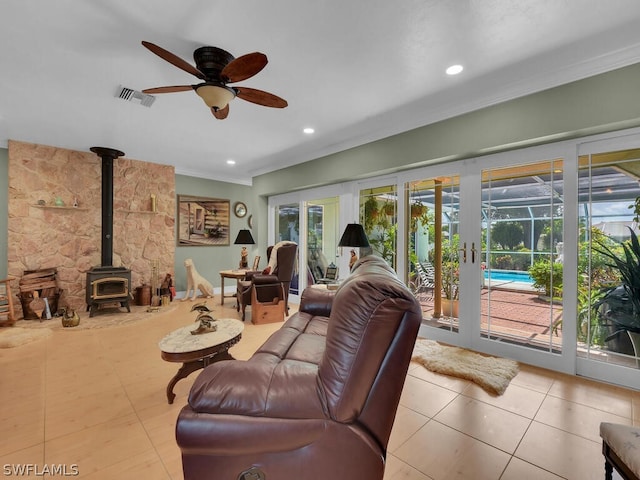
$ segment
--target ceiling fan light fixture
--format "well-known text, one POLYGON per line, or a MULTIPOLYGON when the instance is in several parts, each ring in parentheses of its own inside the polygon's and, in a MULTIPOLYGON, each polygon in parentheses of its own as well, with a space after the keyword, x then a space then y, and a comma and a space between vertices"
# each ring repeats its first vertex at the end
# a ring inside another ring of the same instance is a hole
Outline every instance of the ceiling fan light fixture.
POLYGON ((218 110, 224 109, 233 98, 235 98, 235 92, 230 88, 213 85, 206 85, 206 84, 196 88, 196 92, 203 100, 208 107, 217 109, 218 110))

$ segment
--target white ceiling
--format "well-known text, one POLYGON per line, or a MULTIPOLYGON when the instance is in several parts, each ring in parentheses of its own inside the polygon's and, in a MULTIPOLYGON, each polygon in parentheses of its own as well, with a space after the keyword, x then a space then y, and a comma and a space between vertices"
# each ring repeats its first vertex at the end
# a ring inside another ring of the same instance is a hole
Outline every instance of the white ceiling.
POLYGON ((177 173, 248 184, 255 175, 299 163, 475 109, 640 61, 640 2, 636 0, 338 0, 240 0, 234 1, 196 0, 2 0, 0 8, 0 147, 12 139, 85 151, 95 145, 122 149, 129 158, 174 165, 177 173), (217 121, 194 91, 159 95, 151 108, 114 97, 120 85, 137 90, 160 86, 199 83, 196 78, 153 55, 140 44, 142 40, 153 42, 193 64, 193 50, 204 45, 218 46, 237 56, 258 50, 268 55, 269 63, 263 71, 238 85, 266 90, 288 100, 287 109, 273 109, 234 99, 227 120, 217 121), (465 70, 455 78, 445 75, 445 68, 454 63, 464 64, 465 70), (301 133, 307 125, 317 130, 312 136, 301 133), (232 168, 226 164, 227 158, 238 162, 232 168))

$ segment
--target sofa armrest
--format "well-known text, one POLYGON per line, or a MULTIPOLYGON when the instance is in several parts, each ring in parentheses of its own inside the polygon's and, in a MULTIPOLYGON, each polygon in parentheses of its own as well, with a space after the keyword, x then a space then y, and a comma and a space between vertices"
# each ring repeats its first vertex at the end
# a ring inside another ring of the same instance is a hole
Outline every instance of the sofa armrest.
POLYGON ((188 400, 190 408, 199 413, 242 415, 259 417, 300 418, 313 418, 322 419, 326 418, 326 410, 320 400, 317 378, 317 365, 291 360, 282 360, 270 354, 260 354, 247 361, 221 361, 206 367, 196 379, 191 389, 188 400))
POLYGON ((262 273, 262 271, 258 270, 247 270, 245 273, 244 281, 251 281, 254 276, 262 273))
POLYGON ((183 453, 202 455, 211 454, 212 450, 225 455, 238 455, 287 452, 294 449, 309 445, 325 435, 328 427, 326 419, 301 419, 261 418, 233 415, 215 415, 215 428, 211 428, 211 423, 203 419, 203 414, 195 412, 191 407, 185 405, 179 415, 179 419, 176 429, 176 436, 183 453))
POLYGON ((323 288, 313 287, 307 287, 302 293, 299 307, 299 311, 307 313, 313 316, 320 316, 329 317, 336 291, 323 288))
POLYGON ((279 284, 280 282, 279 278, 275 275, 271 274, 265 274, 260 273, 253 275, 252 280, 254 284, 279 284))

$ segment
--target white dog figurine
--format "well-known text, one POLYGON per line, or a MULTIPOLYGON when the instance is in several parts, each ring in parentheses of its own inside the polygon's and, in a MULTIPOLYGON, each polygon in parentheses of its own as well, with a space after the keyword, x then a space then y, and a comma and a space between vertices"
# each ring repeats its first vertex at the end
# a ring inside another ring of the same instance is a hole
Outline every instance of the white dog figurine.
POLYGON ((192 289, 192 294, 190 298, 191 301, 196 300, 198 288, 205 297, 209 298, 213 297, 213 288, 210 282, 200 275, 197 271, 193 263, 193 260, 189 258, 185 260, 184 264, 187 272, 187 289, 183 301, 187 300, 189 297, 189 293, 192 289))

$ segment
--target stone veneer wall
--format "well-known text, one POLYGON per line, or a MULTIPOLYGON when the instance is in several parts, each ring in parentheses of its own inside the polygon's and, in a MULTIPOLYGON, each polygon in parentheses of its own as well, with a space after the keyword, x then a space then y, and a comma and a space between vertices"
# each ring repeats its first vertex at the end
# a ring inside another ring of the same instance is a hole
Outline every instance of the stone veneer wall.
MULTIPOLYGON (((8 274, 19 279, 25 271, 55 267, 58 272, 58 285, 63 291, 58 305, 67 304, 81 312, 86 310, 85 291, 87 270, 101 263, 101 158, 91 152, 76 151, 9 140, 8 274), (65 204, 65 208, 54 208, 54 201, 58 196, 65 204), (38 200, 45 200, 45 208, 38 206, 38 200), (75 198, 79 208, 72 208, 75 198)), ((158 261, 160 282, 166 273, 174 274, 176 193, 174 167, 128 159, 124 156, 114 160, 113 266, 127 266, 132 272, 132 292, 143 283, 151 284, 151 261, 158 261), (151 213, 151 193, 156 195, 157 213, 151 213)))

